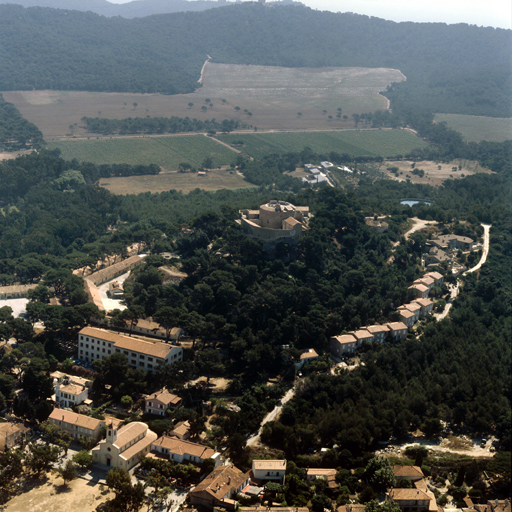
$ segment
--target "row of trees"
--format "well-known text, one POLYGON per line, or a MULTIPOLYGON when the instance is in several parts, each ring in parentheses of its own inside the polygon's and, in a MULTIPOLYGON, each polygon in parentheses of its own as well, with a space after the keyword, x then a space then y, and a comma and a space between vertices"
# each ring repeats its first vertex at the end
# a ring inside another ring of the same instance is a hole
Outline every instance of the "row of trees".
POLYGON ((162 117, 148 117, 142 118, 111 119, 83 117, 81 120, 89 132, 107 134, 111 134, 115 133, 124 134, 144 133, 149 134, 177 133, 196 132, 219 131, 227 133, 240 128, 247 128, 247 125, 238 121, 226 119, 220 122, 216 121, 215 119, 203 121, 188 117, 182 118, 176 116, 172 116, 168 118, 162 117))

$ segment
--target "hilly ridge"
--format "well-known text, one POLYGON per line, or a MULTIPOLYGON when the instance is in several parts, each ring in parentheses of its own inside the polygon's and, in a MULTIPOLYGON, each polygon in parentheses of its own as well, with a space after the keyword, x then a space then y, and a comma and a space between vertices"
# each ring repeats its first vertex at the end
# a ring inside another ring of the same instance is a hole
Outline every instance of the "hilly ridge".
POLYGON ((392 108, 421 108, 434 112, 511 117, 512 76, 509 55, 512 44, 512 31, 463 25, 399 23, 352 14, 333 14, 295 5, 267 6, 243 3, 206 11, 160 15, 130 20, 118 17, 108 18, 91 13, 36 7, 26 9, 20 6, 0 5, 0 90, 50 89, 173 94, 191 92, 197 88, 201 67, 208 53, 214 62, 294 67, 355 66, 399 68, 407 77, 407 82, 394 85, 388 93, 392 108))

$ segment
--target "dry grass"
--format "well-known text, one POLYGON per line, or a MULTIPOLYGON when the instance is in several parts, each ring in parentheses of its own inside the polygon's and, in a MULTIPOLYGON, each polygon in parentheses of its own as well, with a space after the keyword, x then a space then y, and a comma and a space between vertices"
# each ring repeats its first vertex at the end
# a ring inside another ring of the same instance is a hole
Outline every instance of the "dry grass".
POLYGON ((47 480, 28 480, 21 493, 10 500, 2 510, 9 512, 67 512, 77 510, 81 512, 92 512, 97 510, 98 506, 115 496, 107 491, 101 494, 98 482, 93 482, 79 478, 69 483, 65 488, 62 484, 62 478, 51 474, 47 480))
POLYGON ((388 178, 399 181, 405 181, 409 179, 411 183, 418 184, 426 184, 434 186, 441 186, 444 181, 448 179, 462 179, 463 177, 479 173, 485 173, 492 174, 490 170, 481 167, 477 162, 464 160, 455 160, 449 163, 441 163, 430 161, 421 161, 416 163, 416 168, 424 170, 424 177, 412 174, 412 161, 404 160, 400 161, 385 161, 380 168, 388 178), (398 167, 400 173, 398 177, 386 169, 388 167, 398 167), (457 167, 457 172, 452 170, 453 167, 457 167), (458 169, 458 165, 462 165, 462 170, 458 169))
POLYGON ((454 436, 449 436, 446 443, 442 446, 451 450, 472 450, 474 446, 472 441, 468 439, 462 439, 458 437, 454 436))
POLYGON ((236 173, 226 169, 216 170, 208 171, 205 175, 201 176, 196 173, 162 172, 158 175, 122 177, 101 179, 99 184, 114 194, 119 195, 136 194, 148 192, 158 193, 174 189, 187 193, 197 188, 205 190, 233 189, 253 187, 254 186, 244 180, 241 176, 236 173))
POLYGON ((169 117, 173 115, 201 119, 235 119, 257 126, 261 129, 286 129, 299 130, 328 129, 353 127, 352 114, 388 108, 388 100, 379 94, 387 85, 405 79, 399 71, 385 68, 287 68, 217 64, 209 63, 206 68, 203 87, 190 94, 169 96, 156 94, 98 93, 71 91, 13 91, 4 93, 5 100, 14 103, 24 117, 35 124, 42 132, 45 137, 65 137, 71 134, 70 125, 77 123, 74 133, 81 136, 87 132, 79 126, 82 116, 120 119, 131 117, 160 116, 169 117), (343 112, 349 119, 345 121, 336 119, 337 107, 342 107, 343 112), (214 105, 205 112, 200 111, 207 98, 214 105), (334 120, 330 123, 328 115, 333 115, 334 120), (253 116, 248 116, 244 110, 252 112, 253 116), (187 107, 190 102, 195 103, 192 108, 187 107), (240 111, 235 111, 234 106, 240 106, 240 111))

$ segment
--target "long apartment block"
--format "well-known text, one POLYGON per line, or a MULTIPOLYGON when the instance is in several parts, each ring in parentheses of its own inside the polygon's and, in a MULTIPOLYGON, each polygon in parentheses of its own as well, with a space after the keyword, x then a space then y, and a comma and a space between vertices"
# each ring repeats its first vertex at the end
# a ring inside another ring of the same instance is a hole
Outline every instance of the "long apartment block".
POLYGON ((139 368, 145 371, 152 371, 157 368, 158 364, 172 364, 183 359, 183 350, 181 347, 161 342, 154 342, 133 337, 117 334, 106 330, 90 327, 85 327, 79 332, 78 339, 78 355, 79 359, 90 362, 110 356, 116 353, 120 353, 126 356, 130 365, 135 368, 139 368))

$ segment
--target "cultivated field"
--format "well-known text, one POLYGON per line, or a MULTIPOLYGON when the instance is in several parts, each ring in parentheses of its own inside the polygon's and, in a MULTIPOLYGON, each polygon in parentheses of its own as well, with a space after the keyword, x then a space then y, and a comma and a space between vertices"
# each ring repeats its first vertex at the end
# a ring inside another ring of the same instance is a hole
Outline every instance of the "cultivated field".
POLYGON ((157 94, 97 93, 73 91, 13 91, 3 93, 5 100, 14 103, 24 117, 35 124, 46 138, 86 134, 85 130, 80 127, 82 116, 120 119, 131 117, 186 116, 199 119, 236 119, 256 126, 261 129, 321 129, 353 127, 352 114, 388 108, 388 100, 379 94, 389 83, 402 81, 406 78, 397 70, 382 68, 288 68, 218 64, 208 63, 205 68, 202 87, 192 94, 167 96, 157 94), (340 106, 347 120, 336 118, 337 110, 340 106), (201 110, 201 106, 207 106, 206 113, 201 110), (334 118, 331 122, 328 118, 329 114, 334 118), (251 117, 244 110, 251 112, 251 117))
POLYGON ((300 152, 306 147, 311 148, 314 152, 326 154, 332 151, 340 153, 347 153, 353 156, 394 156, 407 153, 414 149, 426 146, 425 142, 407 130, 346 130, 344 131, 308 132, 276 133, 233 134, 217 136, 221 140, 230 144, 243 140, 244 146, 236 145, 235 147, 250 156, 258 158, 270 153, 300 152))
POLYGON ((228 169, 215 169, 206 173, 206 175, 198 175, 197 173, 163 172, 158 175, 109 178, 101 179, 99 184, 114 194, 120 195, 135 194, 148 192, 157 193, 167 191, 174 189, 187 193, 197 188, 205 190, 234 189, 251 187, 255 186, 247 182, 239 175, 235 172, 228 169))
POLYGON ((386 161, 381 165, 380 170, 384 172, 388 178, 398 181, 403 181, 410 180, 411 183, 418 184, 426 184, 434 186, 440 186, 446 179, 461 179, 467 176, 479 173, 485 173, 492 174, 492 171, 481 167, 476 161, 461 160, 457 159, 449 163, 439 163, 431 161, 422 161, 416 163, 416 168, 424 171, 424 177, 412 174, 412 161, 403 160, 401 161, 386 161), (398 178, 390 171, 386 167, 399 167, 399 173, 398 178), (457 171, 453 171, 453 167, 457 167, 457 171), (463 169, 458 169, 460 164, 463 169))
POLYGON ((467 142, 479 142, 484 140, 489 141, 501 142, 507 140, 512 140, 512 118, 498 118, 479 116, 475 116, 451 114, 436 114, 435 120, 439 122, 445 121, 449 127, 461 133, 467 142))
POLYGON ((117 137, 98 139, 79 139, 63 141, 54 141, 49 143, 49 149, 59 148, 62 152, 62 157, 68 160, 75 158, 81 161, 86 161, 98 164, 108 164, 123 163, 135 165, 142 164, 156 164, 165 169, 172 170, 178 169, 179 163, 188 162, 194 167, 200 167, 205 157, 211 157, 215 167, 235 162, 237 155, 234 151, 211 139, 202 135, 184 135, 182 136, 152 137, 117 137))

